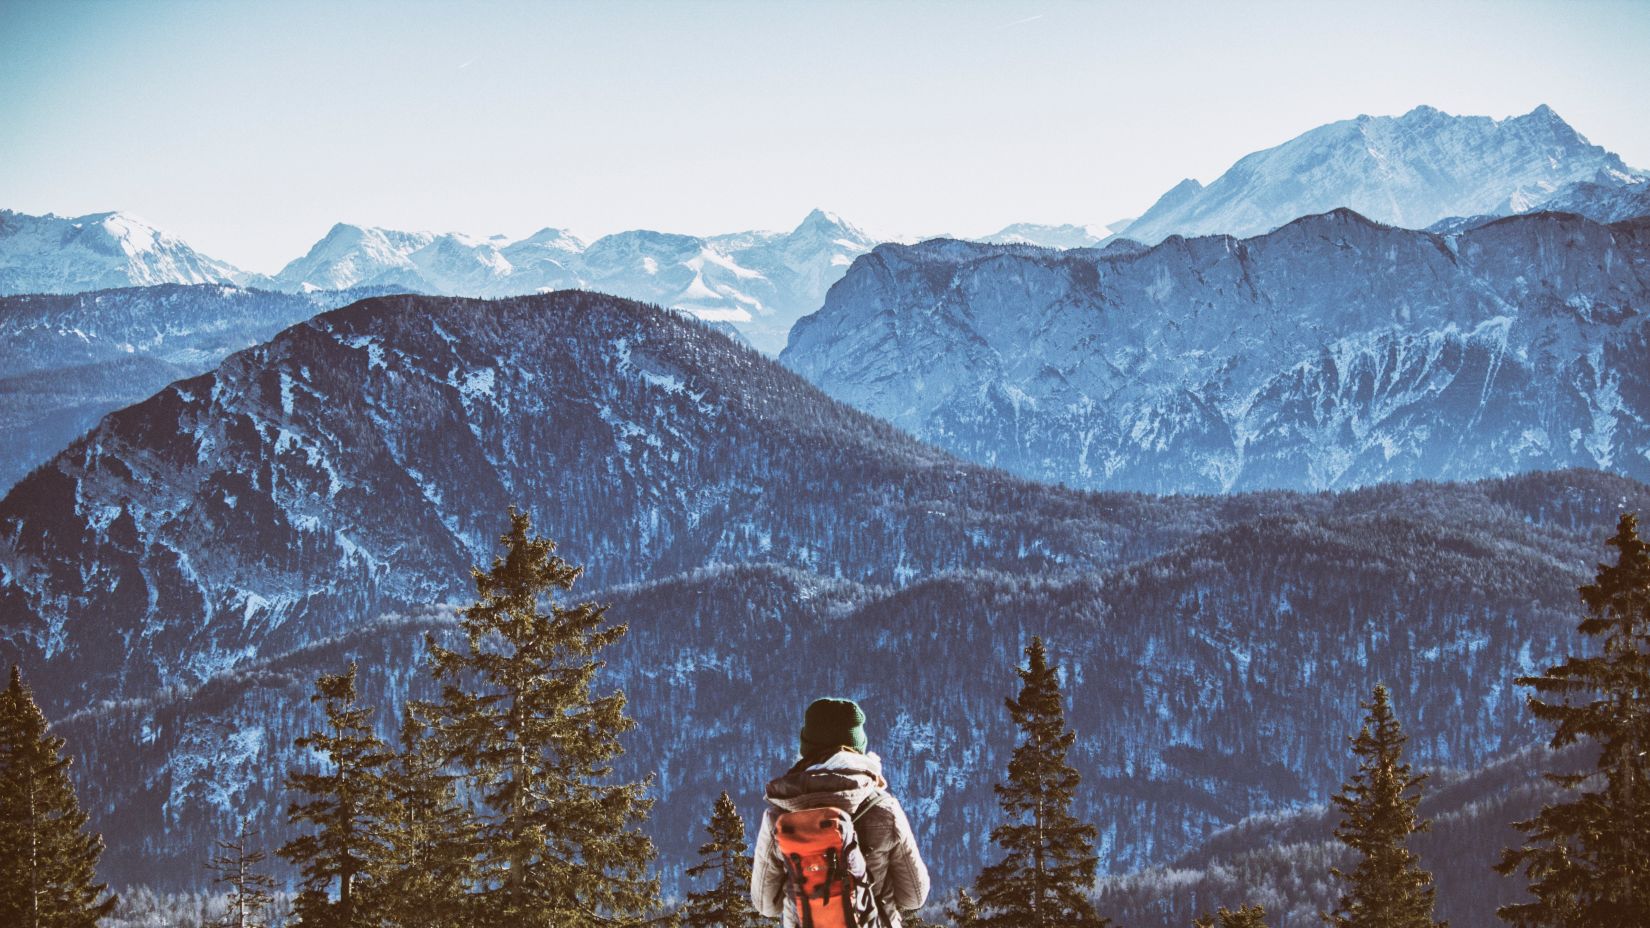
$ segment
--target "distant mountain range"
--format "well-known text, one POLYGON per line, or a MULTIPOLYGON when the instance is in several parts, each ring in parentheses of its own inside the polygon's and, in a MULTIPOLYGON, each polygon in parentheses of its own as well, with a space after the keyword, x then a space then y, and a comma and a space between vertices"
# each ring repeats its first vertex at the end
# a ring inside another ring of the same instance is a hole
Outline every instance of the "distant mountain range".
POLYGON ((336 225, 306 253, 272 277, 249 273, 207 257, 128 214, 109 213, 71 218, 0 212, 0 294, 61 293, 165 283, 235 285, 297 293, 358 288, 479 297, 500 297, 564 289, 592 289, 680 309, 708 321, 727 322, 759 349, 776 355, 795 319, 818 308, 828 287, 841 277, 852 260, 876 244, 869 236, 835 215, 816 209, 789 233, 747 232, 705 238, 648 231, 622 232, 587 243, 562 230, 547 228, 520 240, 336 225))
POLYGON ((102 289, 161 284, 207 284, 236 283, 246 275, 230 265, 202 255, 183 242, 125 213, 111 212, 67 218, 52 215, 34 216, 0 209, 0 295, 27 293, 69 293, 102 289))
POLYGON ((1103 227, 1086 225, 1043 225, 1027 223, 1012 224, 999 231, 977 240, 991 244, 1027 244, 1042 247, 1061 249, 1090 247, 1101 244, 1126 230, 1132 220, 1122 220, 1103 227))
POLYGON ((1245 156, 1205 188, 1192 179, 1175 187, 1125 229, 1128 237, 1149 245, 1173 235, 1191 236, 1217 234, 1246 237, 1269 232, 1299 217, 1346 207, 1378 222, 1405 228, 1424 228, 1449 217, 1514 214, 1546 206, 1563 187, 1580 182, 1612 188, 1645 183, 1647 174, 1628 167, 1617 155, 1589 142, 1545 104, 1523 116, 1498 120, 1477 116, 1454 116, 1423 105, 1397 117, 1360 116, 1319 127, 1281 145, 1245 156))
MULTIPOLYGON (((817 310, 855 257, 872 248, 872 238, 834 215, 815 210, 790 234, 750 232, 700 238, 646 231, 624 232, 588 243, 552 227, 516 241, 340 225, 273 277, 239 271, 124 213, 104 213, 68 219, 0 211, 0 293, 64 293, 160 283, 235 285, 296 293, 346 292, 300 302, 266 298, 242 321, 234 299, 213 310, 221 316, 203 339, 216 347, 184 357, 151 338, 131 339, 96 372, 76 368, 87 345, 76 344, 99 314, 111 314, 123 326, 163 326, 173 347, 190 339, 188 315, 171 311, 180 299, 217 300, 209 289, 193 297, 106 294, 75 312, 72 324, 42 327, 36 315, 57 303, 0 301, 0 378, 27 370, 30 379, 0 379, 0 418, 24 437, 0 452, 0 489, 59 449, 104 412, 147 396, 164 383, 205 371, 230 351, 244 348, 303 318, 306 309, 332 308, 367 293, 397 291, 493 297, 571 287, 598 290, 680 309, 715 324, 772 356, 784 347, 795 320, 817 310)), ((1589 144, 1546 107, 1510 120, 1450 116, 1424 106, 1400 117, 1361 118, 1324 126, 1276 148, 1247 156, 1206 190, 1190 179, 1164 195, 1145 217, 1108 226, 1013 224, 981 241, 1058 248, 1104 247, 1111 257, 1142 251, 1133 241, 1204 228, 1270 229, 1325 204, 1364 203, 1372 218, 1398 224, 1445 214, 1429 230, 1453 235, 1531 207, 1573 213, 1608 223, 1650 214, 1650 183, 1605 150, 1589 144)))
MULTIPOLYGON (((562 229, 548 228, 520 240, 336 225, 306 253, 272 276, 247 272, 203 255, 127 213, 103 213, 71 218, 0 211, 0 294, 61 293, 166 283, 222 283, 288 291, 377 287, 447 295, 498 297, 570 288, 593 289, 685 310, 707 320, 726 322, 765 354, 778 354, 795 319, 819 308, 828 289, 876 240, 841 218, 817 209, 789 233, 747 232, 701 237, 637 230, 585 242, 562 229)), ((1359 117, 1322 126, 1284 144, 1245 156, 1206 188, 1190 178, 1167 192, 1141 217, 1104 226, 1016 223, 978 240, 1066 249, 1102 245, 1124 236, 1151 245, 1170 235, 1228 234, 1242 237, 1267 232, 1302 216, 1347 207, 1382 223, 1417 229, 1448 221, 1456 232, 1474 220, 1543 208, 1610 222, 1647 213, 1646 175, 1584 138, 1546 106, 1514 119, 1454 116, 1423 106, 1397 117, 1359 117)))
POLYGON ((641 724, 624 762, 657 775, 656 835, 675 867, 689 858, 711 798, 728 788, 753 812, 761 777, 788 762, 798 705, 820 692, 859 696, 876 719, 875 739, 947 887, 980 865, 985 834, 1014 733, 1001 709, 1019 650, 1032 633, 1048 636, 1067 670, 1087 811, 1101 827, 1103 859, 1114 873, 1173 859, 1245 815, 1323 799, 1345 774, 1345 724, 1377 679, 1419 710, 1405 722, 1422 763, 1474 766, 1536 737, 1511 682, 1572 646, 1574 594, 1618 510, 1650 506, 1650 488, 1620 477, 1575 471, 1466 485, 1412 484, 1341 494, 1163 497, 1077 492, 966 463, 834 401, 761 355, 682 317, 600 294, 564 293, 499 301, 383 296, 319 315, 103 421, 0 499, 0 660, 20 660, 48 711, 74 739, 87 803, 110 842, 109 875, 176 886, 200 878, 195 855, 239 813, 257 814, 271 842, 283 835, 278 785, 313 709, 302 696, 315 672, 361 657, 366 691, 391 725, 398 701, 421 692, 420 632, 444 628, 441 607, 468 597, 467 566, 490 557, 506 504, 521 503, 587 574, 588 589, 633 628, 604 679, 624 688, 641 724), (784 649, 846 656, 801 667, 772 657, 784 649))
POLYGON ((1450 236, 1393 228, 1340 209, 1252 238, 1173 238, 1157 246, 1064 251, 934 240, 914 247, 884 245, 857 261, 820 311, 799 321, 781 360, 830 394, 973 461, 1076 487, 1183 493, 1276 488, 1318 490, 1414 479, 1468 479, 1547 468, 1583 465, 1650 478, 1650 218, 1604 225, 1570 214, 1540 213, 1502 219, 1450 236))
POLYGON ((647 231, 620 232, 587 244, 562 230, 546 229, 518 242, 337 226, 305 256, 289 264, 271 281, 278 289, 329 289, 345 286, 403 286, 416 292, 491 297, 565 289, 592 289, 681 309, 705 320, 729 322, 757 348, 777 354, 794 319, 817 308, 828 288, 855 258, 876 244, 867 235, 835 216, 816 209, 789 233, 743 233, 704 238, 647 231))

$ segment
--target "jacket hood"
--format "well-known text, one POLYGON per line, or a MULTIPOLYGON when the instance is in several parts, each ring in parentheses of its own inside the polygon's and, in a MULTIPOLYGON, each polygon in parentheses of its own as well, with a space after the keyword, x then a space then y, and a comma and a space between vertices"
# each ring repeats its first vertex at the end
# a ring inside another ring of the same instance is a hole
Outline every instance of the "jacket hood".
POLYGON ((886 787, 880 757, 874 753, 860 754, 843 750, 823 762, 793 773, 788 773, 769 781, 764 794, 770 803, 786 811, 833 806, 852 811, 879 790, 886 787))

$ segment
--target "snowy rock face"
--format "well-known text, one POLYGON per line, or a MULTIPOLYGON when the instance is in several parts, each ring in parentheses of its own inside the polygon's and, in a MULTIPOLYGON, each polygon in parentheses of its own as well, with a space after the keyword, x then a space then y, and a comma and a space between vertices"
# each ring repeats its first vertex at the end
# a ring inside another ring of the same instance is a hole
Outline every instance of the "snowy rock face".
POLYGON ((111 417, 0 500, 0 660, 17 659, 77 750, 83 791, 109 841, 108 873, 166 884, 200 878, 185 859, 239 814, 257 814, 279 841, 284 771, 310 761, 290 743, 315 722, 306 696, 316 674, 356 657, 386 733, 403 699, 428 693, 419 650, 425 613, 472 595, 466 568, 492 556, 507 504, 522 504, 568 559, 589 569, 577 594, 613 603, 612 618, 632 626, 602 680, 623 688, 641 727, 626 751, 626 774, 653 773, 659 802, 651 826, 672 868, 688 861, 712 798, 729 788, 750 813, 761 781, 788 763, 799 709, 819 692, 858 696, 876 719, 873 739, 944 879, 955 883, 978 867, 987 849, 954 837, 990 831, 993 795, 1015 737, 1000 706, 1029 635, 1045 635, 1064 665, 1086 794, 1111 871, 1170 859, 1242 815, 1325 797, 1344 775, 1343 721, 1377 679, 1429 711, 1409 728, 1423 763, 1466 764, 1533 739, 1506 670, 1552 659, 1569 645, 1574 592, 1618 506, 1650 507, 1650 490, 1619 477, 1574 471, 1467 486, 1384 487, 1346 494, 1168 498, 1078 493, 967 464, 830 399, 771 361, 681 317, 595 293, 561 293, 499 302, 386 296, 320 315, 111 417))
POLYGON ((868 236, 834 215, 815 210, 792 233, 742 233, 705 238, 640 230, 609 235, 587 245, 564 231, 547 228, 519 242, 363 228, 341 224, 274 278, 278 286, 289 290, 328 289, 357 286, 398 286, 421 292, 462 296, 498 297, 566 289, 591 289, 679 309, 706 321, 730 323, 758 349, 774 355, 783 347, 792 322, 820 306, 828 287, 841 277, 853 260, 876 244, 868 236))
POLYGON ((1190 179, 1177 186, 1125 230, 1128 237, 1152 245, 1171 235, 1229 234, 1242 237, 1268 232, 1299 217, 1347 207, 1382 223, 1422 229, 1447 217, 1508 214, 1526 211, 1548 201, 1562 186, 1581 181, 1617 186, 1644 178, 1604 148, 1591 144, 1544 104, 1527 115, 1499 120, 1476 116, 1453 116, 1423 105, 1399 117, 1358 117, 1321 126, 1279 146, 1247 155, 1205 188, 1190 179))
POLYGON ((1300 220, 1263 237, 1171 239, 1155 247, 1059 252, 938 240, 913 247, 883 245, 857 263, 819 312, 798 322, 782 361, 836 397, 971 460, 1078 487, 1170 492, 1220 492, 1260 488, 1327 489, 1409 479, 1468 479, 1554 467, 1585 466, 1650 478, 1650 220, 1604 226, 1579 217, 1544 213, 1503 219, 1451 237, 1393 229, 1344 210, 1300 220))
POLYGON ((0 295, 31 293, 69 293, 100 289, 173 283, 188 284, 227 284, 241 282, 248 276, 230 265, 195 252, 191 247, 126 213, 112 212, 68 218, 53 215, 35 216, 0 209, 0 295))
POLYGON ((182 286, 174 284, 67 295, 0 296, 0 427, 10 439, 0 448, 0 494, 89 429, 102 415, 146 398, 169 383, 206 372, 230 353, 268 339, 285 326, 373 294, 370 290, 329 291, 292 295, 217 285, 182 286))

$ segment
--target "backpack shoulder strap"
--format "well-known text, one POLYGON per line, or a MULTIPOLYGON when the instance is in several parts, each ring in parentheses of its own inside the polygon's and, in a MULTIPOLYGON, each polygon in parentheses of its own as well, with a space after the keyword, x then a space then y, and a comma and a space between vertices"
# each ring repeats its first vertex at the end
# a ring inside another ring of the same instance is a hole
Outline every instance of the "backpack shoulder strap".
POLYGON ((851 821, 857 823, 860 818, 874 807, 881 804, 888 794, 883 789, 875 789, 851 814, 851 821))

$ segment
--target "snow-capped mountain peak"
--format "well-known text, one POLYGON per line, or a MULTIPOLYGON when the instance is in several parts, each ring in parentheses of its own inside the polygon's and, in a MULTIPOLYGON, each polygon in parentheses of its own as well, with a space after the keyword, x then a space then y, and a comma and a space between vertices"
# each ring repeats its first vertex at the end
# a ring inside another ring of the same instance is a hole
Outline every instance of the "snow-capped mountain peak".
POLYGON ((854 258, 876 245, 872 238, 834 213, 816 208, 789 233, 749 232, 707 237, 643 230, 618 232, 587 243, 563 228, 547 227, 515 242, 499 236, 482 239, 458 233, 406 232, 338 223, 303 257, 289 264, 275 279, 277 287, 290 290, 329 289, 356 286, 399 286, 414 291, 451 295, 497 297, 573 288, 595 289, 683 310, 705 320, 732 323, 761 350, 779 352, 793 320, 820 307, 828 287, 841 277, 854 258))
POLYGON ((578 253, 584 251, 589 245, 568 230, 549 227, 545 227, 525 238, 508 244, 505 249, 506 252, 519 246, 533 246, 570 253, 578 253))
POLYGON ((868 239, 865 233, 833 212, 815 207, 798 225, 790 235, 815 234, 822 234, 834 237, 850 237, 860 239, 868 239))
POLYGON ((436 235, 428 232, 405 232, 374 227, 365 227, 339 222, 303 256, 287 264, 275 277, 276 283, 284 289, 340 289, 362 285, 399 284, 416 287, 417 270, 411 255, 435 241, 436 235))
POLYGON ((163 240, 168 244, 176 244, 176 240, 165 236, 149 223, 133 215, 116 211, 84 217, 81 221, 90 220, 118 242, 124 253, 133 257, 152 251, 161 246, 163 240))
POLYGON ((1516 212, 1535 207, 1568 183, 1603 179, 1626 183, 1643 176, 1606 149, 1591 143, 1544 103, 1525 115, 1498 119, 1482 116, 1455 116, 1430 106, 1418 106, 1399 116, 1361 116, 1320 126, 1278 146, 1246 155, 1207 187, 1183 180, 1127 229, 1129 237, 1151 245, 1173 234, 1247 236, 1265 233, 1296 218, 1346 206, 1375 220, 1406 228, 1424 228, 1447 217, 1516 212))
POLYGON ((235 283, 247 276, 231 265, 198 253, 183 242, 133 214, 115 211, 64 218, 50 213, 38 216, 0 209, 0 294, 29 293, 67 293, 104 288, 172 283, 198 284, 235 283))

